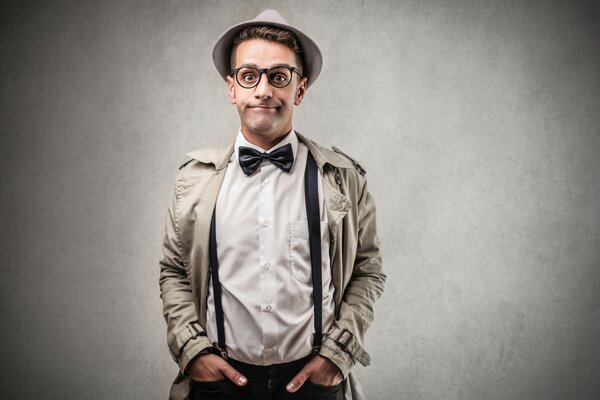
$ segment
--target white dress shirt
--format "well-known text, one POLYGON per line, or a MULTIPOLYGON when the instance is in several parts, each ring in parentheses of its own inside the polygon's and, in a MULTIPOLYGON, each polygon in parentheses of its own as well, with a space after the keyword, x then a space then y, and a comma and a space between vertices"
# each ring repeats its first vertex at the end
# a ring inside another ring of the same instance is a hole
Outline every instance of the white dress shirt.
MULTIPOLYGON (((235 142, 235 149, 226 172, 216 205, 216 232, 226 343, 230 358, 256 365, 269 365, 293 361, 308 355, 312 348, 314 332, 312 279, 304 189, 304 176, 308 152, 293 130, 282 141, 268 152, 290 143, 294 154, 294 163, 289 174, 265 160, 254 174, 246 177, 238 163, 238 146, 247 146, 262 152, 266 151, 248 142, 240 131, 235 142)), ((333 292, 329 254, 329 236, 320 175, 318 181, 320 208, 322 261, 323 305, 323 333, 332 325, 334 311, 333 292)), ((217 334, 212 285, 210 281, 209 286, 207 320, 207 336, 212 342, 217 342, 217 334)))

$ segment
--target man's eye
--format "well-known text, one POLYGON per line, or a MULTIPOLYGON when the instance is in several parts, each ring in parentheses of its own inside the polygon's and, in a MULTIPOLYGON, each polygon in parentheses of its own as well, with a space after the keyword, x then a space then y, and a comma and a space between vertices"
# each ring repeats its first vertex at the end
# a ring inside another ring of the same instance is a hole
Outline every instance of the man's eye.
POLYGON ((256 80, 257 79, 255 74, 249 73, 242 75, 242 79, 246 82, 252 82, 256 80))
POLYGON ((278 83, 282 83, 286 81, 288 77, 283 74, 275 74, 271 76, 271 80, 278 83))

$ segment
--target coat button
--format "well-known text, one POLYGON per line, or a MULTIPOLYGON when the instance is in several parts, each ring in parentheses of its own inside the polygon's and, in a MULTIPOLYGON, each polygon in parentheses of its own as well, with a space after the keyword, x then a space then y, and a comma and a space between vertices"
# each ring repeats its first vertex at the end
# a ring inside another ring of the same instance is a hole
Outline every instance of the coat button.
POLYGON ((335 176, 335 180, 338 185, 341 185, 342 184, 342 180, 340 175, 339 172, 336 172, 335 176))

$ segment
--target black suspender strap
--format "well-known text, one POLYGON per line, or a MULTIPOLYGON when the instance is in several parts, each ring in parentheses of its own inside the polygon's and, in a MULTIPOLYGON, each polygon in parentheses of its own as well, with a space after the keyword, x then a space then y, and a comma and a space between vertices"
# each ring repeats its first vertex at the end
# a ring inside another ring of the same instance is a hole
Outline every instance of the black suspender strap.
MULTIPOLYGON (((313 157, 309 151, 306 165, 304 181, 305 187, 305 200, 309 233, 309 240, 311 264, 313 287, 314 319, 314 325, 315 333, 313 341, 313 354, 317 354, 322 343, 322 270, 320 216, 318 190, 318 168, 313 157)), ((218 269, 219 269, 216 244, 216 208, 212 215, 209 240, 209 257, 212 282, 218 340, 213 346, 217 348, 223 358, 227 359, 224 325, 224 317, 222 305, 221 288, 218 269)))
POLYGON ((318 353, 322 342, 322 271, 320 217, 318 191, 318 169, 315 160, 309 151, 305 173, 305 200, 308 224, 311 265, 313 286, 314 322, 315 333, 313 343, 313 353, 318 353))
POLYGON ((209 249, 210 268, 213 288, 213 297, 215 309, 218 341, 215 347, 220 351, 222 357, 227 361, 227 352, 225 339, 224 322, 224 318, 222 305, 221 286, 219 278, 219 266, 216 247, 216 207, 213 211, 210 228, 209 249))

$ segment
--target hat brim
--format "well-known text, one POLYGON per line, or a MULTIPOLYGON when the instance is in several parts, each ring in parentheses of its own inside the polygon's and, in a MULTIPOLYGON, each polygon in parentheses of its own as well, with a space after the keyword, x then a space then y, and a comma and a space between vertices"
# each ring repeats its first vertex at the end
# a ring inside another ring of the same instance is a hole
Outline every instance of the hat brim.
POLYGON ((231 73, 230 58, 233 40, 236 34, 243 29, 250 26, 273 26, 285 29, 291 31, 296 37, 302 50, 302 56, 304 64, 303 75, 308 78, 307 87, 314 83, 321 71, 322 67, 322 55, 320 50, 316 43, 301 31, 289 25, 265 20, 251 20, 234 25, 222 34, 214 44, 212 53, 213 61, 220 75, 225 79, 231 73))

